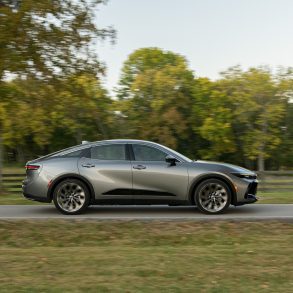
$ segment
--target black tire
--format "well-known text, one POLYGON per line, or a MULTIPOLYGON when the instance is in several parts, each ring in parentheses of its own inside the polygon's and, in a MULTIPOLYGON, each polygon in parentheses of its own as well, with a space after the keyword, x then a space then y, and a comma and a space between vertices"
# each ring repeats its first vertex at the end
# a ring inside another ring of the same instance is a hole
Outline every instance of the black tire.
POLYGON ((217 179, 207 179, 200 183, 197 187, 194 192, 194 200, 196 205, 201 212, 208 214, 219 214, 225 212, 231 203, 232 196, 231 191, 228 185, 224 181, 217 179), (207 207, 212 206, 209 208, 207 207))
POLYGON ((85 184, 81 181, 77 179, 66 179, 62 181, 55 187, 53 195, 53 201, 55 206, 62 214, 69 215, 75 215, 83 213, 89 205, 90 201, 90 194, 89 190, 85 184), (77 209, 70 210, 69 205, 77 209), (72 198, 69 199, 69 195, 66 195, 70 193, 72 198), (65 208, 65 205, 68 206, 68 209, 65 208), (71 203, 67 203, 68 200, 71 203), (62 208, 62 203, 64 205, 62 208), (69 186, 67 190, 67 186, 69 186))

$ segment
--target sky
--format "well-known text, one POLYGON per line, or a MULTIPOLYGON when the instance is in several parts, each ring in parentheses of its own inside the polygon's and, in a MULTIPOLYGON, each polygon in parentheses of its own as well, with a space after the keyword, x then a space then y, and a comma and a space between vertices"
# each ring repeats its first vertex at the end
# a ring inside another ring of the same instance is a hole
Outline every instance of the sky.
POLYGON ((99 27, 112 25, 117 31, 117 37, 116 44, 112 45, 107 41, 99 44, 97 48, 100 59, 105 62, 107 69, 107 75, 104 82, 110 92, 117 86, 122 66, 129 54, 142 47, 157 47, 178 53, 186 57, 190 67, 194 72, 196 76, 207 77, 211 79, 217 79, 220 72, 232 66, 240 64, 244 69, 254 66, 269 65, 275 70, 278 66, 293 66, 293 0, 110 0, 107 5, 100 6, 96 22, 99 27))

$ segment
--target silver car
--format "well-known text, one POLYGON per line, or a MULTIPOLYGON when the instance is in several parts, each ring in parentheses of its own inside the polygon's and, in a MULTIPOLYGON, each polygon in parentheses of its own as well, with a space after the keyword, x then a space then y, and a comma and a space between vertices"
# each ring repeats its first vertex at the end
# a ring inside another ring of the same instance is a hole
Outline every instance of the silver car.
POLYGON ((147 141, 124 139, 126 140, 109 140, 87 143, 72 147, 31 161, 26 164, 27 177, 23 182, 23 193, 26 198, 42 202, 49 202, 53 201, 57 209, 64 214, 78 214, 86 210, 89 205, 98 204, 102 205, 115 204, 133 204, 137 205, 144 204, 195 205, 202 212, 212 214, 224 212, 231 204, 236 206, 255 202, 258 181, 255 173, 243 168, 229 164, 204 161, 194 161, 177 152, 159 144, 147 141))

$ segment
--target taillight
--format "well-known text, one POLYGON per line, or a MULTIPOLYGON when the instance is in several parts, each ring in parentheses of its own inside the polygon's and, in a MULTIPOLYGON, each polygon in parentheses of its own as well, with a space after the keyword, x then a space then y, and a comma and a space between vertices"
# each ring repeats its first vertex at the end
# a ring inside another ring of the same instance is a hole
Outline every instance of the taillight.
POLYGON ((27 165, 25 166, 26 170, 37 170, 41 167, 38 165, 27 165))

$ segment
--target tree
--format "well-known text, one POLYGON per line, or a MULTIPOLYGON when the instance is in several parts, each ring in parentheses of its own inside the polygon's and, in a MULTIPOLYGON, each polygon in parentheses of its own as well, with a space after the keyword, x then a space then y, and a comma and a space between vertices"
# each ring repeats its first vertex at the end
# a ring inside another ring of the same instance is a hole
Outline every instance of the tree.
MULTIPOLYGON (((0 136, 0 192, 2 192, 3 186, 2 170, 3 166, 3 151, 2 144, 3 146, 1 134, 0 136)), ((2 133, 2 129, 1 129, 6 116, 5 109, 3 104, 0 100, 0 133, 2 133)))
POLYGON ((280 129, 279 125, 285 111, 284 106, 283 95, 279 90, 278 83, 274 80, 270 71, 265 68, 252 68, 244 73, 239 67, 235 67, 228 70, 222 74, 223 78, 215 83, 214 91, 208 104, 211 110, 200 129, 201 133, 211 142, 215 152, 238 152, 242 153, 247 158, 251 160, 257 159, 258 165, 258 170, 264 170, 264 161, 272 155, 273 150, 277 148, 280 144, 280 129), (227 145, 228 149, 221 148, 221 142, 227 145))
POLYGON ((26 155, 33 156, 41 154, 45 152, 53 151, 57 148, 67 147, 70 144, 79 144, 82 139, 96 139, 107 138, 111 135, 113 120, 113 111, 111 111, 112 102, 96 77, 88 74, 71 75, 61 80, 53 86, 41 80, 31 78, 27 79, 17 79, 9 82, 5 82, 2 91, 5 87, 5 97, 3 92, 2 97, 1 110, 2 108, 6 116, 2 120, 2 135, 4 139, 4 144, 7 149, 16 150, 19 162, 24 162, 26 155), (55 141, 57 136, 58 142, 55 141), (59 137, 59 133, 63 134, 59 137))
POLYGON ((25 160, 23 149, 27 144, 30 144, 30 149, 33 150, 35 145, 41 148, 48 144, 51 139, 53 128, 51 113, 52 108, 57 102, 56 95, 53 87, 40 80, 30 78, 28 79, 16 79, 12 81, 3 83, 1 88, 3 91, 1 96, 6 115, 6 119, 2 121, 2 135, 4 145, 8 148, 17 150, 18 158, 21 163, 25 160))
POLYGON ((95 50, 95 43, 101 39, 110 38, 113 40, 115 33, 112 28, 98 28, 95 21, 95 17, 98 5, 107 2, 103 0, 81 0, 77 1, 65 0, 45 0, 41 1, 25 0, 21 1, 19 0, 13 1, 3 0, 0 9, 0 54, 1 58, 0 71, 0 81, 4 78, 7 73, 24 74, 29 74, 34 75, 40 78, 47 78, 79 72, 100 72, 104 69, 99 62, 97 54, 95 50), (18 5, 13 8, 13 3, 18 5))
POLYGON ((113 118, 114 114, 112 110, 112 101, 105 90, 101 85, 99 80, 95 76, 88 74, 82 74, 80 75, 73 75, 68 77, 62 81, 62 86, 57 93, 58 104, 53 108, 52 117, 56 124, 55 128, 63 128, 63 132, 71 134, 75 139, 75 143, 80 143, 83 139, 87 140, 92 139, 107 139, 111 137, 111 128, 113 124, 113 118))
POLYGON ((158 70, 167 66, 175 66, 180 65, 186 66, 188 61, 182 56, 169 51, 164 51, 158 48, 154 47, 148 48, 142 48, 137 50, 130 54, 127 60, 125 61, 121 71, 121 77, 119 83, 119 87, 117 92, 120 99, 122 99, 130 97, 132 93, 131 88, 136 79, 139 75, 148 71, 149 70, 158 70))
POLYGON ((206 159, 220 159, 222 154, 232 153, 236 151, 235 139, 232 127, 233 113, 231 110, 231 98, 218 90, 218 82, 213 82, 206 78, 198 78, 195 82, 195 88, 193 98, 193 117, 196 117, 197 123, 193 123, 193 130, 200 135, 204 142, 198 151, 200 156, 206 159))
POLYGON ((293 68, 281 68, 277 75, 277 80, 280 94, 283 98, 284 102, 284 107, 286 111, 280 124, 281 133, 280 137, 281 141, 280 147, 275 151, 273 157, 275 158, 274 167, 278 168, 282 167, 287 169, 292 168, 293 164, 293 151, 292 153, 293 145, 293 68))
POLYGON ((136 51, 130 55, 123 68, 118 93, 120 100, 118 108, 126 118, 126 136, 152 140, 162 143, 174 148, 179 148, 183 138, 187 139, 190 126, 190 112, 192 100, 193 82, 194 78, 192 72, 188 69, 186 59, 179 55, 171 52, 166 52, 156 48, 144 48, 136 51))
MULTIPOLYGON (((96 42, 106 39, 115 40, 115 32, 112 27, 102 28, 97 27, 95 19, 98 6, 107 2, 106 0, 81 0, 77 1, 65 0, 45 0, 41 1, 25 0, 1 0, 0 5, 0 84, 1 102, 6 97, 10 97, 5 92, 6 84, 5 80, 18 77, 20 81, 31 81, 36 84, 35 80, 44 81, 54 88, 59 84, 59 80, 69 75, 80 74, 88 74, 97 75, 104 72, 104 67, 99 61, 95 46, 96 42)), ((0 106, 8 111, 7 117, 12 118, 0 122, 0 159, 2 152, 2 142, 11 146, 16 142, 22 141, 24 145, 28 130, 32 131, 34 139, 38 145, 43 146, 48 143, 48 139, 52 133, 51 122, 45 121, 47 107, 44 99, 38 99, 47 89, 44 82, 38 91, 33 91, 28 95, 31 99, 38 98, 31 103, 36 107, 28 122, 26 118, 28 114, 30 104, 23 100, 6 102, 0 106), (12 109, 16 112, 10 117, 12 109), (5 125, 11 123, 10 128, 5 125), (41 101, 41 105, 37 104, 41 101)), ((10 87, 15 85, 9 84, 13 98, 20 97, 15 90, 10 87)), ((26 94, 25 87, 20 87, 26 94)), ((16 144, 19 149, 22 144, 16 144)))

